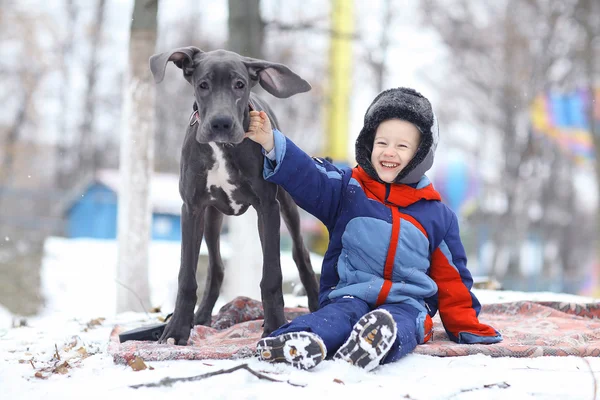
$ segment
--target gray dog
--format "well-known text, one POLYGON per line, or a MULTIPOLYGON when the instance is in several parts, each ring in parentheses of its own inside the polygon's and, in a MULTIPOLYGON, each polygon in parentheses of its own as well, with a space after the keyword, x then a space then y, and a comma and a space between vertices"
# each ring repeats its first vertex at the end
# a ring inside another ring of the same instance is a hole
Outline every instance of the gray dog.
POLYGON ((172 337, 178 345, 186 345, 192 325, 210 325, 213 307, 218 297, 224 275, 224 269, 220 254, 219 236, 224 215, 242 215, 251 204, 258 213, 258 232, 262 243, 263 267, 260 286, 264 313, 264 336, 270 333, 285 323, 280 260, 280 205, 283 218, 293 240, 293 256, 308 297, 310 311, 318 309, 318 284, 310 262, 310 257, 301 237, 298 209, 290 196, 276 185, 265 181, 262 177, 263 157, 261 146, 244 138, 249 125, 249 109, 264 110, 272 121, 273 127, 277 127, 276 119, 267 104, 250 91, 258 83, 274 97, 284 98, 310 90, 310 85, 284 65, 246 57, 224 50, 205 52, 195 47, 184 47, 150 57, 150 68, 157 84, 162 81, 167 63, 171 61, 183 71, 183 77, 193 86, 195 97, 194 111, 188 125, 182 149, 179 190, 183 201, 181 216, 182 241, 181 246, 181 261, 175 310, 158 342, 164 343, 172 337), (203 298, 195 316, 194 311, 197 301, 196 271, 200 247, 203 235, 209 252, 208 274, 203 298))

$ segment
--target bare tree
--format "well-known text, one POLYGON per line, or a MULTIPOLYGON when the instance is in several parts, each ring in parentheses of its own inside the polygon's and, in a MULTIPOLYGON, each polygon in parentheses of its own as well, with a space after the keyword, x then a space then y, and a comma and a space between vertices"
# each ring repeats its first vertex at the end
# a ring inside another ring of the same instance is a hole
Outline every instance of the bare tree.
MULTIPOLYGON (((70 67, 71 65, 68 61, 72 55, 75 38, 75 29, 79 11, 74 0, 66 0, 65 7, 67 16, 66 26, 66 30, 59 46, 59 66, 61 83, 58 96, 61 110, 67 110, 69 93, 72 89, 70 67)), ((71 139, 70 138, 71 131, 68 122, 71 117, 70 113, 64 112, 59 117, 59 122, 57 143, 55 148, 56 170, 55 178, 57 187, 62 188, 68 187, 70 180, 71 182, 69 170, 73 170, 75 163, 69 153, 71 139)))
POLYGON ((141 311, 150 308, 150 294, 148 276, 148 258, 152 212, 150 201, 150 188, 153 166, 154 146, 154 86, 147 61, 156 49, 158 0, 136 0, 134 5, 129 50, 128 76, 126 82, 123 116, 123 131, 120 156, 120 168, 121 174, 118 210, 118 240, 119 244, 118 265, 117 311, 121 312, 130 310, 141 311))
MULTIPOLYGON (((581 61, 583 73, 583 86, 589 95, 589 100, 587 106, 586 115, 590 125, 590 131, 594 146, 595 152, 595 169, 597 188, 600 187, 600 122, 596 117, 594 107, 600 100, 598 95, 600 86, 600 73, 598 60, 600 57, 600 2, 592 0, 578 0, 576 3, 574 16, 581 32, 580 55, 577 59, 581 61)), ((600 260, 600 196, 598 196, 597 216, 596 251, 596 260, 600 260)))
MULTIPOLYGON (((228 261, 226 266, 228 273, 224 278, 223 294, 230 300, 239 295, 243 295, 255 298, 260 298, 260 292, 259 288, 263 261, 262 248, 257 229, 258 221, 258 216, 254 208, 250 207, 243 215, 232 217, 227 219, 230 235, 231 244, 236 250, 228 261)), ((227 45, 228 49, 245 56, 262 59, 263 30, 260 9, 260 0, 229 0, 228 41, 227 45)), ((257 91, 257 86, 252 90, 257 91)))
POLYGON ((92 26, 90 41, 90 59, 88 65, 86 74, 87 78, 87 87, 84 104, 84 113, 79 130, 80 131, 79 160, 79 170, 94 172, 97 168, 95 143, 94 138, 95 137, 93 128, 96 112, 96 84, 99 71, 98 60, 98 55, 100 51, 100 41, 103 29, 106 0, 97 0, 95 15, 96 15, 95 22, 92 26))
POLYGON ((228 23, 228 35, 229 33, 228 45, 229 49, 243 55, 261 59, 263 58, 262 51, 262 45, 264 37, 264 24, 261 18, 260 5, 260 0, 228 0, 228 8, 229 12, 228 23))
POLYGON ((52 199, 47 193, 48 184, 45 178, 38 181, 42 188, 38 190, 29 186, 35 179, 27 179, 34 173, 44 178, 51 177, 49 164, 40 164, 40 146, 32 140, 33 133, 39 133, 41 126, 36 101, 40 95, 44 80, 52 71, 52 53, 42 44, 42 38, 49 43, 55 43, 57 35, 46 15, 31 13, 15 4, 4 4, 0 9, 0 42, 13 50, 0 60, 0 85, 3 89, 0 96, 6 118, 4 124, 0 124, 0 216, 0 302, 16 313, 28 315, 36 312, 42 301, 39 291, 40 285, 40 264, 42 256, 44 237, 52 230, 46 212, 52 199), (35 62, 23 64, 22 60, 31 58, 34 54, 35 62))
POLYGON ((316 54, 328 52, 328 40, 322 40, 334 34, 329 27, 330 20, 329 11, 325 8, 312 7, 316 4, 321 4, 318 0, 310 2, 289 2, 280 0, 270 7, 273 14, 264 17, 265 35, 262 50, 266 59, 287 65, 311 84, 312 88, 309 92, 286 99, 271 101, 271 105, 276 113, 283 132, 308 154, 322 156, 326 139, 323 129, 324 123, 324 105, 327 101, 328 79, 328 57, 313 57, 316 54))
POLYGON ((395 12, 397 8, 393 6, 392 0, 384 0, 384 7, 382 12, 380 36, 377 45, 371 48, 366 47, 364 57, 367 64, 372 70, 375 80, 375 89, 378 93, 385 89, 385 81, 387 70, 387 55, 390 45, 390 28, 395 17, 395 12))
MULTIPOLYGON (((465 117, 464 108, 468 110, 486 137, 480 144, 498 143, 500 151, 490 154, 488 149, 479 149, 480 156, 498 160, 497 167, 500 172, 498 181, 486 183, 487 192, 497 192, 504 200, 504 210, 487 213, 483 210, 478 215, 480 224, 485 224, 489 228, 496 251, 491 264, 491 274, 503 275, 498 268, 501 253, 508 254, 508 268, 505 279, 513 282, 519 280, 521 247, 533 225, 531 218, 532 206, 539 207, 544 218, 539 222, 541 232, 559 231, 565 227, 564 219, 547 217, 555 209, 567 209, 571 204, 569 198, 564 196, 541 196, 545 189, 556 184, 545 171, 553 171, 565 163, 551 161, 564 156, 559 152, 552 159, 538 149, 536 138, 531 134, 528 117, 529 107, 534 97, 550 87, 561 84, 572 71, 563 63, 569 56, 576 36, 570 20, 574 2, 529 0, 512 0, 478 3, 460 0, 449 3, 436 0, 429 0, 423 3, 425 19, 440 33, 442 39, 452 52, 451 60, 453 65, 451 85, 438 84, 447 88, 447 97, 452 99, 448 107, 461 106, 444 114, 465 117)), ((568 179, 561 182, 560 191, 574 192, 573 181, 568 179)))

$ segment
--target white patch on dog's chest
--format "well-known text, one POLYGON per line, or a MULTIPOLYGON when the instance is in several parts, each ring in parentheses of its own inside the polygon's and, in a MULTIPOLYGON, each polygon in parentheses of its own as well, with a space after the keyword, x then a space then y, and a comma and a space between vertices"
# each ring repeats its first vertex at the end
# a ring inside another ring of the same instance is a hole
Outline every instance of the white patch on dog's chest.
MULTIPOLYGON (((230 182, 230 177, 227 168, 225 158, 221 149, 214 143, 208 143, 212 149, 215 160, 214 166, 207 172, 207 186, 209 189, 213 186, 220 188, 224 191, 235 214, 238 214, 242 207, 242 205, 235 202, 232 197, 232 193, 237 187, 230 182)), ((211 199, 216 199, 212 196, 211 194, 211 199)))

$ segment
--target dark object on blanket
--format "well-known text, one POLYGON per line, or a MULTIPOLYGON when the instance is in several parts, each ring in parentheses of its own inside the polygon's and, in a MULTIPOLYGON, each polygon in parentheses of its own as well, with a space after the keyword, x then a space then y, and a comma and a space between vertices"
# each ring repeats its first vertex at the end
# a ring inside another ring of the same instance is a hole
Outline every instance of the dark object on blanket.
POLYGON ((160 338, 163 333, 167 323, 161 323, 159 324, 149 325, 127 331, 119 334, 119 339, 120 343, 122 343, 130 340, 143 341, 156 341, 160 338))
POLYGON ((172 317, 172 312, 165 317, 165 319, 163 323, 148 325, 130 330, 124 332, 119 334, 119 339, 120 343, 132 340, 139 341, 155 341, 159 340, 164 331, 168 321, 172 317))
POLYGON ((251 205, 256 209, 259 221, 258 225, 263 252, 263 272, 260 287, 265 312, 264 321, 264 334, 268 334, 286 323, 282 287, 282 274, 280 266, 280 220, 282 216, 293 240, 293 256, 308 297, 310 310, 318 310, 318 284, 310 262, 310 256, 301 236, 299 211, 291 196, 277 186, 264 180, 262 175, 264 158, 261 146, 250 140, 244 140, 249 124, 249 110, 265 110, 276 129, 277 121, 270 107, 249 90, 258 83, 269 93, 281 99, 310 90, 310 85, 284 65, 242 56, 227 50, 203 51, 195 47, 184 47, 151 56, 150 68, 157 84, 162 81, 167 63, 172 62, 183 71, 183 77, 193 86, 195 97, 194 112, 191 116, 183 143, 181 160, 180 191, 183 202, 181 215, 182 235, 182 252, 175 311, 159 342, 164 343, 172 337, 177 345, 186 345, 193 325, 210 325, 213 308, 219 294, 224 274, 224 268, 219 251, 219 238, 224 215, 242 215, 251 205), (199 250, 204 235, 209 255, 209 269, 203 297, 195 314, 197 281, 196 274, 199 250))

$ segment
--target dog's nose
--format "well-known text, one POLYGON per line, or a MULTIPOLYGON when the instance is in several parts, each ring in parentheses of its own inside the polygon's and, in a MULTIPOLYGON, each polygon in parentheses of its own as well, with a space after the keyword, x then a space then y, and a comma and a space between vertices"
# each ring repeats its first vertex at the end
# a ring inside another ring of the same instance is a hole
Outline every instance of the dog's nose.
POLYGON ((211 119, 211 127, 213 132, 218 133, 225 133, 230 131, 232 127, 233 123, 233 118, 228 116, 218 116, 211 119))

